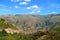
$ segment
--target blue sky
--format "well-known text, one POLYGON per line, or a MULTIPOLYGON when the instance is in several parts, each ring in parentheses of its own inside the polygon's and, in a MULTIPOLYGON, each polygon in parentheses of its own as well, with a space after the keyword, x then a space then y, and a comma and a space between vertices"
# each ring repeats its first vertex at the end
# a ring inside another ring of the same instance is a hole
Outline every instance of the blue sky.
POLYGON ((9 14, 7 15, 12 14, 36 14, 40 15, 53 14, 60 14, 60 0, 0 0, 0 15, 5 15, 9 14))

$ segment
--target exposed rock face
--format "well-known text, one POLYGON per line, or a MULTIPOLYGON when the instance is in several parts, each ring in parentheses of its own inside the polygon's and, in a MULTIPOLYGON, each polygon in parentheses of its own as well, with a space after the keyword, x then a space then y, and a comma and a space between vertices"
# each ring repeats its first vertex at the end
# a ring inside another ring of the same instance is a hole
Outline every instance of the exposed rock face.
POLYGON ((4 30, 8 33, 14 34, 12 33, 23 33, 23 31, 21 30, 17 30, 9 28, 8 28, 4 30))

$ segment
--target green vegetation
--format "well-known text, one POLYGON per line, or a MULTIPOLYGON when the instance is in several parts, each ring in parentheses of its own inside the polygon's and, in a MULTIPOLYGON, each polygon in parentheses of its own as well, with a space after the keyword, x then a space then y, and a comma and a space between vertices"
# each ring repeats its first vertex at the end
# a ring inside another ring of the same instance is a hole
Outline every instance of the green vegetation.
POLYGON ((46 32, 39 31, 33 34, 29 34, 19 33, 9 34, 5 32, 7 31, 3 30, 1 31, 0 32, 0 40, 60 40, 60 34, 59 34, 53 30, 45 31, 46 32))
POLYGON ((33 40, 33 37, 30 35, 26 35, 23 33, 17 33, 11 34, 6 32, 4 29, 8 28, 17 29, 16 27, 11 24, 7 23, 4 19, 0 18, 0 30, 1 28, 0 35, 0 40, 33 40))
POLYGON ((60 26, 57 27, 53 29, 59 33, 60 33, 60 26))
POLYGON ((16 27, 11 24, 7 23, 4 19, 0 18, 0 29, 4 29, 8 28, 17 29, 16 27))
POLYGON ((30 35, 26 35, 22 33, 16 34, 18 33, 10 34, 6 33, 4 30, 0 32, 0 40, 34 40, 32 36, 30 35))
POLYGON ((60 15, 50 15, 48 16, 48 15, 47 16, 36 16, 36 15, 32 15, 30 16, 30 15, 20 15, 20 16, 8 16, 8 17, 2 17, 2 18, 0 18, 0 40, 60 40, 60 15), (26 31, 26 32, 32 32, 32 34, 24 34, 24 33, 13 33, 12 35, 11 33, 7 33, 4 29, 6 29, 6 28, 17 29, 14 25, 11 24, 15 24, 18 28, 23 29, 24 31, 26 31), (44 31, 41 31, 41 30, 44 30, 44 31), (4 18, 4 19, 1 19, 4 18), (4 20, 4 19, 6 19, 4 20), (6 20, 6 21, 5 20, 6 20), (2 29, 2 30, 1 30, 2 29), (47 30, 46 29, 47 29, 47 30), (45 30, 46 30, 46 31, 45 30), (37 31, 37 32, 36 32, 37 31))

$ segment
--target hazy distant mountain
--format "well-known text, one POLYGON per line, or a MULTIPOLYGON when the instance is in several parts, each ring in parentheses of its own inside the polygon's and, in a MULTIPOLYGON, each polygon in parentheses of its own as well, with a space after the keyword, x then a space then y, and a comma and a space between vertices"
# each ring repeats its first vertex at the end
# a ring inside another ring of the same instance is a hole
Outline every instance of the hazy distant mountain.
POLYGON ((56 15, 52 14, 50 15, 19 15, 7 16, 1 17, 3 18, 8 22, 15 25, 17 28, 22 29, 23 29, 23 30, 28 32, 29 31, 33 31, 36 30, 34 31, 42 29, 47 29, 47 30, 55 27, 56 26, 60 26, 60 14, 54 14, 56 15))

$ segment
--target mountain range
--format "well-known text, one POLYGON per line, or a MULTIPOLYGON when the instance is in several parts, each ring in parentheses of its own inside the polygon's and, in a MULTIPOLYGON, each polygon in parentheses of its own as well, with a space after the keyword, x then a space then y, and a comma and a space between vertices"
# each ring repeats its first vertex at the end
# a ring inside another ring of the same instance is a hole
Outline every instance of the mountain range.
POLYGON ((7 22, 12 24, 18 28, 19 29, 23 30, 27 32, 35 32, 35 31, 43 29, 48 30, 52 29, 56 27, 60 26, 60 14, 56 14, 44 15, 21 15, 17 14, 15 15, 3 16, 0 17, 4 19, 7 21, 7 22))

